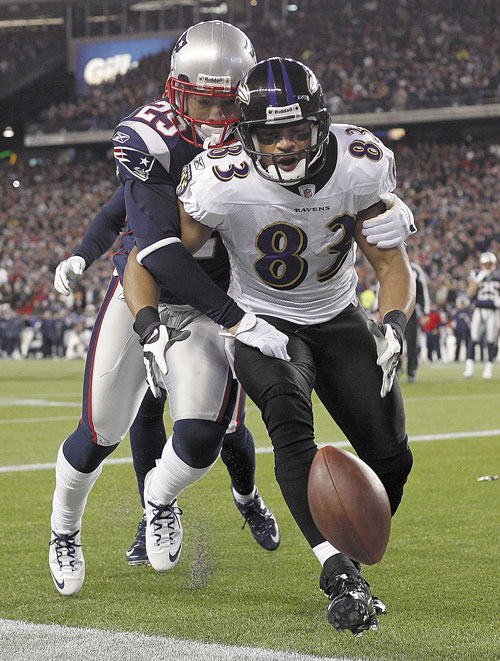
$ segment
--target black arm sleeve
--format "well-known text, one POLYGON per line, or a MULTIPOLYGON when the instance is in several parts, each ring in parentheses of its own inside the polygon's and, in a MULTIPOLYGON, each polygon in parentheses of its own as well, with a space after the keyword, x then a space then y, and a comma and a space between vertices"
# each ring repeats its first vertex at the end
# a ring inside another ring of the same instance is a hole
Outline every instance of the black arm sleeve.
POLYGON ((229 296, 211 280, 192 256, 180 242, 174 242, 155 251, 143 259, 143 264, 151 273, 162 288, 167 288, 182 300, 184 304, 190 305, 205 314, 215 322, 227 328, 231 327, 240 321, 244 314, 233 299, 229 296))
POLYGON ((123 186, 119 186, 110 199, 99 211, 91 222, 85 233, 79 246, 75 251, 74 254, 82 257, 85 261, 87 268, 97 259, 110 249, 116 240, 126 223, 126 212, 123 186))

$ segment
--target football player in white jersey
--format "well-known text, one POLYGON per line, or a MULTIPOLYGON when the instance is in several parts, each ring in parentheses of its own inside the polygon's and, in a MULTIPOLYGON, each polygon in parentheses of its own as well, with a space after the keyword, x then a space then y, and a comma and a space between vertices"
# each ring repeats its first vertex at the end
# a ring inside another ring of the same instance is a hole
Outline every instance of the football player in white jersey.
MULTIPOLYGON (((393 514, 397 509, 413 461, 406 432, 403 400, 395 372, 407 320, 414 309, 415 287, 407 255, 402 245, 384 250, 370 244, 362 231, 387 213, 383 199, 401 208, 403 203, 391 195, 396 183, 393 155, 371 132, 356 126, 330 124, 320 85, 314 73, 299 62, 273 57, 254 66, 240 84, 238 94, 240 113, 239 132, 241 143, 207 151, 185 168, 177 193, 181 201, 182 241, 195 252, 217 227, 228 251, 231 267, 230 294, 243 310, 269 322, 286 336, 289 360, 271 358, 240 341, 240 323, 221 332, 228 338, 228 353, 234 353, 234 369, 245 390, 260 409, 274 447, 276 477, 291 513, 322 566, 320 585, 329 598, 328 619, 338 631, 349 630, 356 636, 378 625, 373 596, 357 565, 326 541, 313 522, 307 499, 308 473, 316 451, 311 396, 313 388, 358 455, 375 470, 386 487, 393 514), (357 277, 355 267, 357 245, 371 262, 380 282, 379 305, 382 322, 369 321, 356 298, 357 277)), ((130 283, 148 282, 148 275, 130 258, 125 279, 125 296, 130 283)), ((130 306, 133 313, 138 309, 137 299, 130 306)))
POLYGON ((473 377, 476 346, 484 339, 486 340, 487 358, 483 370, 482 377, 486 379, 492 379, 493 364, 497 354, 500 326, 500 271, 497 267, 497 258, 493 252, 488 251, 481 254, 479 262, 480 266, 479 271, 473 270, 470 275, 467 294, 474 304, 474 308, 471 320, 470 333, 470 341, 468 346, 464 373, 464 377, 468 378, 473 377))

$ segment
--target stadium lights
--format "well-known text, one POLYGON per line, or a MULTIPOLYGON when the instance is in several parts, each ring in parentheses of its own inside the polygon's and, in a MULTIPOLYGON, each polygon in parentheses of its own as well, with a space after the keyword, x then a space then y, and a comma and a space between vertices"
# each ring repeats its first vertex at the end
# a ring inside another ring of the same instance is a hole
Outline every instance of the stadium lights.
POLYGON ((39 18, 25 19, 20 19, 0 20, 0 29, 5 28, 18 27, 37 26, 60 25, 64 24, 64 18, 50 18, 43 17, 39 18))
POLYGON ((402 139, 406 136, 406 130, 403 128, 393 128, 386 130, 381 130, 373 131, 374 134, 379 137, 385 137, 393 141, 398 141, 402 139))
POLYGON ((228 12, 228 7, 227 3, 224 2, 217 6, 201 7, 199 9, 200 14, 206 13, 215 14, 227 14, 228 12))
POLYGON ((96 15, 92 16, 88 16, 87 21, 90 23, 103 23, 111 21, 116 21, 121 20, 121 16, 119 15, 96 15))
POLYGON ((407 131, 403 128, 394 128, 388 130, 388 138, 394 141, 396 141, 400 140, 405 137, 407 131))
POLYGON ((128 8, 132 11, 157 11, 162 9, 173 8, 180 6, 196 6, 196 0, 145 0, 147 1, 134 3, 128 8))

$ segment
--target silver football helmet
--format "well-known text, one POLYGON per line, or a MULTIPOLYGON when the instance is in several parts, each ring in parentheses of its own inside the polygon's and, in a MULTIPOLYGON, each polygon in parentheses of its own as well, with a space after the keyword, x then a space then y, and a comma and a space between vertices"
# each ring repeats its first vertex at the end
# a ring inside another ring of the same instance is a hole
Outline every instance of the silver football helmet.
POLYGON ((486 264, 490 264, 489 268, 490 270, 494 268, 496 268, 495 267, 497 263, 497 259, 494 253, 489 251, 481 254, 480 259, 480 264, 482 265, 486 264))
POLYGON ((174 110, 176 124, 183 138, 190 143, 200 147, 209 139, 211 146, 219 145, 233 138, 232 134, 237 120, 236 111, 234 118, 217 121, 201 121, 189 116, 188 99, 190 95, 206 97, 235 98, 238 84, 245 74, 256 62, 255 51, 249 38, 238 28, 230 24, 217 20, 199 23, 187 29, 177 41, 172 52, 170 73, 166 83, 164 96, 168 99, 174 110))

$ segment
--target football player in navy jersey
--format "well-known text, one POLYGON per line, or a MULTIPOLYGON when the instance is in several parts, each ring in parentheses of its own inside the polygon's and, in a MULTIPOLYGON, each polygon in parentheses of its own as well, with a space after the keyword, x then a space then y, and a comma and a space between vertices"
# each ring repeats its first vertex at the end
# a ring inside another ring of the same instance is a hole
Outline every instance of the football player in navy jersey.
POLYGON ((473 377, 476 346, 485 338, 488 355, 481 376, 486 379, 492 379, 493 366, 497 353, 500 325, 500 271, 497 267, 497 258, 492 251, 482 253, 479 260, 480 266, 479 270, 473 270, 469 277, 467 295, 473 302, 474 309, 472 315, 470 327, 470 339, 467 349, 464 377, 468 378, 473 377))
MULTIPOLYGON (((79 246, 71 257, 60 263, 56 269, 54 283, 56 290, 63 295, 69 295, 72 279, 79 275, 97 259, 112 247, 120 233, 127 226, 124 193, 124 188, 121 184, 92 221, 79 246)), ((163 418, 167 392, 162 388, 154 396, 151 388, 147 390, 136 417, 130 429, 130 438, 133 461, 141 501, 144 511, 144 480, 147 473, 155 465, 155 461, 161 454, 167 439, 163 418)), ((255 449, 252 435, 245 425, 245 395, 241 390, 221 451, 221 457, 230 474, 235 498, 244 501, 244 494, 254 493, 255 463, 255 449)), ((248 505, 237 501, 253 535, 258 543, 269 550, 274 550, 279 542, 273 539, 274 527, 269 525, 270 518, 264 502, 258 496, 248 505)), ((199 260, 201 265, 222 288, 227 289, 229 282, 229 269, 227 253, 218 235, 214 233, 214 251, 206 252, 206 259, 201 254, 199 260)), ((126 553, 127 562, 131 567, 149 563, 145 543, 145 516, 140 519, 136 538, 126 553)), ((124 247, 113 257, 121 281, 128 254, 126 245, 134 247, 133 236, 129 230, 123 237, 124 247)))
MULTIPOLYGON (((415 305, 415 284, 403 243, 405 231, 385 250, 371 244, 364 231, 390 219, 395 227, 405 207, 392 192, 395 187, 394 154, 369 131, 357 126, 331 124, 319 82, 312 71, 295 60, 272 58, 256 64, 238 87, 240 143, 206 151, 185 167, 177 193, 181 202, 182 241, 195 252, 217 228, 226 246, 231 266, 231 283, 228 291, 240 308, 270 323, 286 337, 286 359, 278 360, 239 340, 240 325, 221 322, 228 341, 228 355, 233 352, 235 373, 261 412, 273 444, 276 478, 292 515, 322 566, 320 586, 329 598, 328 619, 338 631, 349 630, 357 637, 369 628, 378 629, 377 614, 386 609, 372 594, 357 565, 323 537, 312 520, 307 498, 308 473, 316 452, 311 395, 313 389, 362 459, 376 471, 386 489, 393 514, 397 509, 413 462, 406 432, 403 398, 395 373, 402 347, 405 327, 415 305), (379 306, 382 322, 369 321, 356 298, 356 247, 364 251, 380 281, 379 306)), ((147 295, 154 287, 150 274, 140 267, 141 246, 136 260, 128 259, 124 290, 133 314, 155 300, 147 295)), ((155 490, 167 478, 154 469, 151 478, 155 490)), ((163 278, 168 277, 169 265, 165 265, 163 278)), ((166 539, 164 553, 170 553, 166 539)))
MULTIPOLYGON (((147 313, 135 322, 124 302, 121 283, 129 246, 135 245, 131 231, 123 235, 124 248, 114 256, 116 269, 95 322, 85 369, 82 417, 76 430, 61 444, 56 465, 56 486, 53 499, 49 563, 54 582, 61 595, 74 595, 80 591, 85 575, 85 563, 81 545, 81 522, 87 498, 101 470, 103 459, 113 451, 132 425, 131 436, 139 485, 163 450, 178 493, 208 471, 217 458, 224 440, 222 456, 231 474, 233 499, 259 544, 272 551, 280 546, 279 526, 254 485, 255 453, 252 436, 244 424, 244 393, 233 378, 225 357, 224 342, 215 324, 164 288, 160 293, 161 319, 169 328, 168 344, 178 346, 167 377, 155 371, 155 363, 147 357, 157 334, 164 338, 165 326, 153 323, 147 313), (164 387, 168 391, 170 412, 174 422, 174 434, 166 444, 162 416, 165 400, 164 387)), ((130 206, 137 202, 141 213, 147 213, 147 202, 139 202, 142 184, 153 191, 152 200, 166 206, 154 207, 159 225, 168 224, 169 202, 174 205, 176 222, 178 215, 175 191, 183 165, 199 153, 205 139, 217 144, 233 140, 236 84, 255 61, 254 49, 245 34, 235 27, 215 20, 190 27, 181 37, 174 48, 165 99, 138 109, 120 123, 113 138, 122 184, 95 219, 76 253, 56 268, 55 288, 69 294, 70 280, 111 247, 123 225, 126 211, 133 217, 140 244, 152 230, 154 243, 158 227, 144 228, 142 215, 138 220, 130 206), (196 82, 192 96, 184 78, 193 72, 196 82)), ((156 562, 157 544, 149 548, 149 560, 159 571, 171 569, 179 559, 183 534, 177 498, 168 498, 166 507, 156 508, 146 494, 144 505, 154 530, 170 530, 173 551, 167 565, 156 562)), ((216 232, 210 241, 193 262, 207 280, 223 295, 229 280, 227 254, 216 232)), ((280 336, 270 325, 266 351, 274 355, 273 339, 280 336)), ((127 558, 133 562, 139 558, 134 547, 127 558)), ((258 324, 263 337, 268 324, 258 324)), ((176 236, 174 229, 166 244, 176 236)), ((141 524, 139 533, 144 533, 145 524, 141 524)), ((249 329, 248 342, 253 342, 249 329)))

